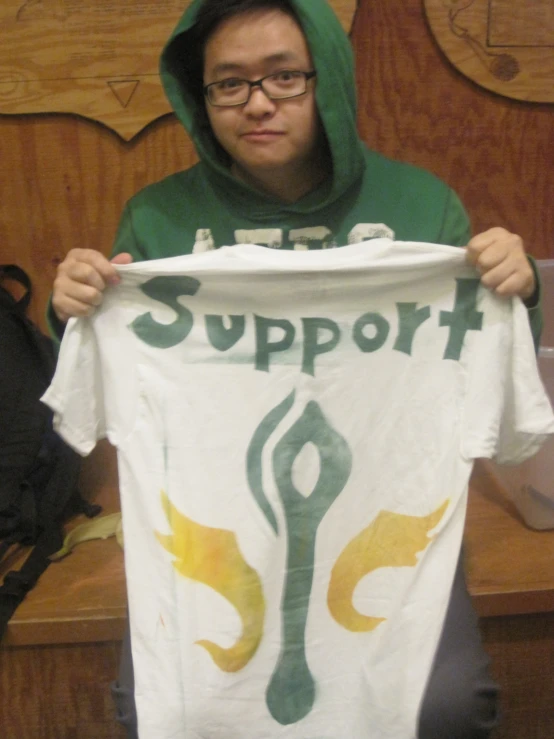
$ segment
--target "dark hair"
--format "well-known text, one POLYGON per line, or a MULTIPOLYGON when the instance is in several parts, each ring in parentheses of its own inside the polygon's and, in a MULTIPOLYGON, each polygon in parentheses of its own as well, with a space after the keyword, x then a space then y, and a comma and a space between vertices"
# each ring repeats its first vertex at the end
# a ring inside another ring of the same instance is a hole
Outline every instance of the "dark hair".
POLYGON ((257 10, 279 10, 290 15, 297 20, 289 0, 205 0, 198 11, 194 28, 195 38, 199 49, 203 52, 206 42, 220 24, 233 16, 257 10))
POLYGON ((298 20, 289 0, 205 0, 199 8, 194 25, 185 35, 176 38, 172 44, 168 60, 173 74, 182 80, 193 94, 199 104, 203 104, 203 82, 204 52, 207 41, 221 23, 234 16, 258 10, 279 10, 298 20))

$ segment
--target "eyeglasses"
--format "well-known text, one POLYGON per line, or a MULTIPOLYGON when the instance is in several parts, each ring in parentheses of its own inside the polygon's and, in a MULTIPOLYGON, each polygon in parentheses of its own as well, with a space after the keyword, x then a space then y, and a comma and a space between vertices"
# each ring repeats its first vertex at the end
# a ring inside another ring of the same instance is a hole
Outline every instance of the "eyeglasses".
POLYGON ((272 100, 278 100, 291 98, 303 95, 307 90, 307 82, 316 76, 316 71, 305 72, 294 70, 284 70, 253 81, 237 78, 229 78, 206 85, 203 89, 205 95, 212 106, 219 107, 230 107, 244 105, 249 101, 254 87, 260 87, 268 98, 272 100))

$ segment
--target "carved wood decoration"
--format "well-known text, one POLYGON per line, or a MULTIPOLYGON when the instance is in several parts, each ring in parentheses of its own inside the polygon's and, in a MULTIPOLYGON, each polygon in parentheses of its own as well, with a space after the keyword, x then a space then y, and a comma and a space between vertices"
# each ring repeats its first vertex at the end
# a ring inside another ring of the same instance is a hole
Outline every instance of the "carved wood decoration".
POLYGON ((439 45, 451 63, 463 74, 478 84, 499 94, 519 100, 534 102, 554 102, 554 0, 424 0, 425 9, 431 29, 439 45))
MULTIPOLYGON (((151 122, 171 111, 162 89, 158 74, 159 56, 163 46, 185 9, 191 3, 186 0, 4 0, 0 5, 0 27, 3 33, 0 48, 0 114, 42 113, 51 112, 73 113, 99 121, 115 131, 125 140, 129 140, 151 122)), ((351 28, 358 0, 336 0, 330 2, 348 33, 351 28)))

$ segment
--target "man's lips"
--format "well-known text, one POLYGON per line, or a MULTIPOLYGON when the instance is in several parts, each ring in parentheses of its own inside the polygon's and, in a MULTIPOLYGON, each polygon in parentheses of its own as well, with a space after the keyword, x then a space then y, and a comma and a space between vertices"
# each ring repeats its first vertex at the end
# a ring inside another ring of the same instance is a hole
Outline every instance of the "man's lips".
POLYGON ((240 136, 246 140, 253 141, 271 141, 276 139, 284 135, 284 132, 272 130, 264 129, 257 130, 247 131, 240 136))

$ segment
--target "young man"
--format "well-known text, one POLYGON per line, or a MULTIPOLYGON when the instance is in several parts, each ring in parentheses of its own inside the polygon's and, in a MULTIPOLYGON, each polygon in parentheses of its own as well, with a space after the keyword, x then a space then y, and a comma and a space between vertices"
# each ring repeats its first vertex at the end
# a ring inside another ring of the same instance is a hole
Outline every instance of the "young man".
MULTIPOLYGON (((320 249, 367 241, 380 236, 466 247, 468 257, 481 272, 483 285, 505 296, 517 295, 527 301, 535 338, 540 326, 536 277, 519 238, 497 227, 470 240, 468 219, 455 193, 431 175, 408 165, 392 162, 365 148, 356 133, 356 109, 351 46, 333 13, 323 0, 197 0, 189 7, 162 54, 161 77, 176 114, 194 140, 201 162, 192 169, 169 177, 137 194, 125 208, 111 263, 94 250, 73 249, 60 266, 54 286, 50 319, 57 329, 71 316, 90 315, 101 302, 105 286, 118 283, 115 264, 195 253, 237 243, 251 242, 281 249, 320 249)), ((459 564, 439 647, 420 711, 418 736, 422 739, 485 738, 495 724, 497 688, 487 674, 487 660, 480 643, 477 624, 459 564)), ((120 717, 132 736, 136 736, 131 662, 127 644, 116 694, 120 717)))

